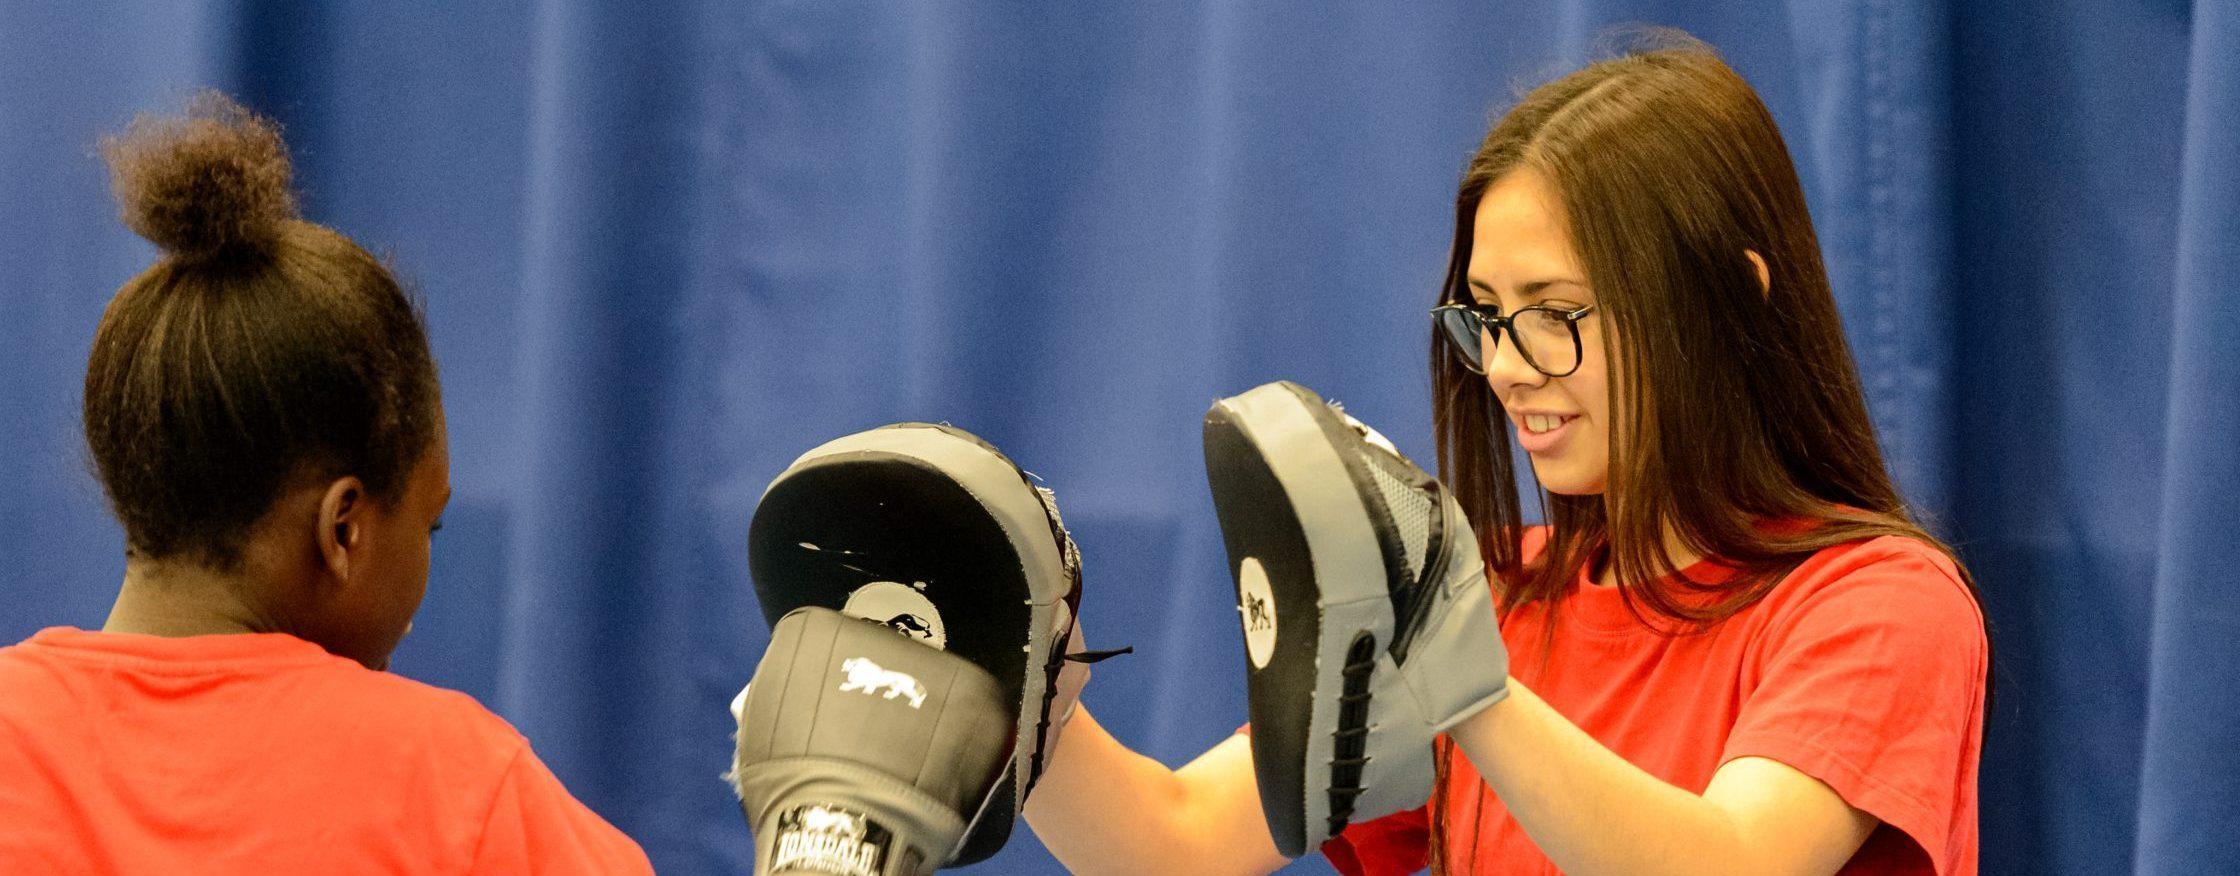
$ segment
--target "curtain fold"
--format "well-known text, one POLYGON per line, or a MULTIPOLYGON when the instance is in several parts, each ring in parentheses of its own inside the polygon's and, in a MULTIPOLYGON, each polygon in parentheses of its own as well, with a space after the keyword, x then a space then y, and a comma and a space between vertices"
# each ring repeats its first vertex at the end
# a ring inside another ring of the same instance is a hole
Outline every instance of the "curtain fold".
POLYGON ((2228 791, 2240 774, 2240 687, 2235 687, 2233 668, 2240 665, 2240 564, 2230 551, 2240 517, 2240 365, 2240 297, 2233 278, 2240 275, 2240 4, 2206 0, 2194 4, 2184 113, 2186 140, 2182 159, 2166 419, 2163 423, 2166 459, 2161 508, 2162 525, 2154 585, 2146 723, 2135 866, 2141 874, 2240 872, 2240 843, 2224 825, 2240 824, 2240 802, 2228 791))

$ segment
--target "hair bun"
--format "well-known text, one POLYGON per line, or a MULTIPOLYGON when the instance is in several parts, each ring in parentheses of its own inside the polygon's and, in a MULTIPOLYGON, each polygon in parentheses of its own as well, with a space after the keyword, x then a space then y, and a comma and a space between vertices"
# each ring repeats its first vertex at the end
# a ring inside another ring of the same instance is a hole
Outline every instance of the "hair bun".
POLYGON ((221 92, 203 91, 190 100, 184 117, 138 116, 122 135, 104 138, 101 145, 125 226, 179 258, 201 259, 232 251, 267 249, 296 214, 289 157, 276 124, 249 111, 221 92))

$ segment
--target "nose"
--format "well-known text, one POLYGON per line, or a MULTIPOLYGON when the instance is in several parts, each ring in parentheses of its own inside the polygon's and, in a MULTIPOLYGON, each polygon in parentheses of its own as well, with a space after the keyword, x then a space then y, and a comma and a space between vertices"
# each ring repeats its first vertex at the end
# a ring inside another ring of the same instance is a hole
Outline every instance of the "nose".
POLYGON ((1513 390, 1539 386, 1549 379, 1525 360, 1513 338, 1502 336, 1498 329, 1488 327, 1482 330, 1481 349, 1487 351, 1483 363, 1486 380, 1497 398, 1505 398, 1513 390))

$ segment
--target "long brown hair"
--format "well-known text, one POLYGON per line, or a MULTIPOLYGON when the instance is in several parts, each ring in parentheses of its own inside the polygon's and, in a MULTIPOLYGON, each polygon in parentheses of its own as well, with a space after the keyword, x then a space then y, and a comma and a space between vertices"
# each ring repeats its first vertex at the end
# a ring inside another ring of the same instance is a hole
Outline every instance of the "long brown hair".
POLYGON ((1470 301, 1466 279, 1478 202, 1493 182, 1528 167, 1558 191, 1571 236, 1606 325, 1604 353, 1613 364, 1615 420, 1608 490, 1599 496, 1542 495, 1551 537, 1540 558, 1526 563, 1521 543, 1524 527, 1509 438, 1484 378, 1468 372, 1436 331, 1431 345, 1435 422, 1441 473, 1482 531, 1505 608, 1560 600, 1585 563, 1604 556, 1634 611, 1695 626, 1723 619, 1756 601, 1807 557, 1823 548, 1882 535, 1903 535, 1943 547, 1914 521, 1884 467, 1797 176, 1773 119, 1754 91, 1705 45, 1665 35, 1663 46, 1596 63, 1534 90, 1491 130, 1462 177, 1443 301, 1470 301), (1718 560, 1732 575, 1665 588, 1679 573, 1665 547, 1668 532, 1689 550, 1718 560), (1764 257, 1771 284, 1762 289, 1746 250, 1764 257))
POLYGON ((150 559, 178 557, 222 569, 237 565, 248 532, 292 478, 357 475, 377 500, 393 500, 410 470, 431 446, 440 414, 436 371, 419 311, 381 262, 341 234, 297 218, 287 151, 276 126, 214 91, 196 96, 183 117, 143 117, 102 145, 125 224, 164 250, 155 264, 123 285, 110 302, 92 343, 84 389, 84 428, 92 462, 124 530, 129 555, 150 559))
MULTIPOLYGON (((1432 332, 1431 366, 1438 456, 1442 476, 1480 531, 1504 613, 1538 602, 1554 613, 1588 563, 1607 562, 1627 605, 1643 623, 1674 636, 1701 629, 1754 604, 1803 561, 1824 548, 1884 535, 1911 537, 1952 552, 1915 522, 1885 470, 1797 174, 1771 114, 1750 86, 1706 45, 1673 32, 1659 32, 1644 48, 1588 66, 1532 90, 1494 126, 1467 165, 1455 204, 1454 234, 1441 302, 1470 302, 1466 279, 1479 200, 1504 175, 1529 168, 1556 190, 1586 281, 1596 294, 1605 355, 1614 367, 1611 468, 1604 495, 1539 495, 1550 531, 1545 549, 1528 561, 1510 439, 1485 378, 1467 371, 1439 332, 1432 332), (1667 548, 1668 533, 1692 553, 1716 559, 1725 573, 1700 582, 1680 573, 1667 548), (1762 255, 1770 280, 1763 288, 1746 251, 1762 255)), ((1446 836, 1443 805, 1436 801, 1432 861, 1441 866, 1446 836)), ((1438 788, 1446 788, 1452 745, 1442 740, 1438 788)))

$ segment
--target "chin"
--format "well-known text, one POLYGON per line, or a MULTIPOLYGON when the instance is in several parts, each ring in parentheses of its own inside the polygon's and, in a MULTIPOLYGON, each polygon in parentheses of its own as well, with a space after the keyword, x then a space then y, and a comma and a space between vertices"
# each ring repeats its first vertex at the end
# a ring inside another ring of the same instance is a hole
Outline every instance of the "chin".
POLYGON ((1605 481, 1601 478, 1588 477, 1564 471, 1552 471, 1536 466, 1534 471, 1535 479, 1543 490, 1551 494, 1563 496, 1595 496, 1605 493, 1605 481))

